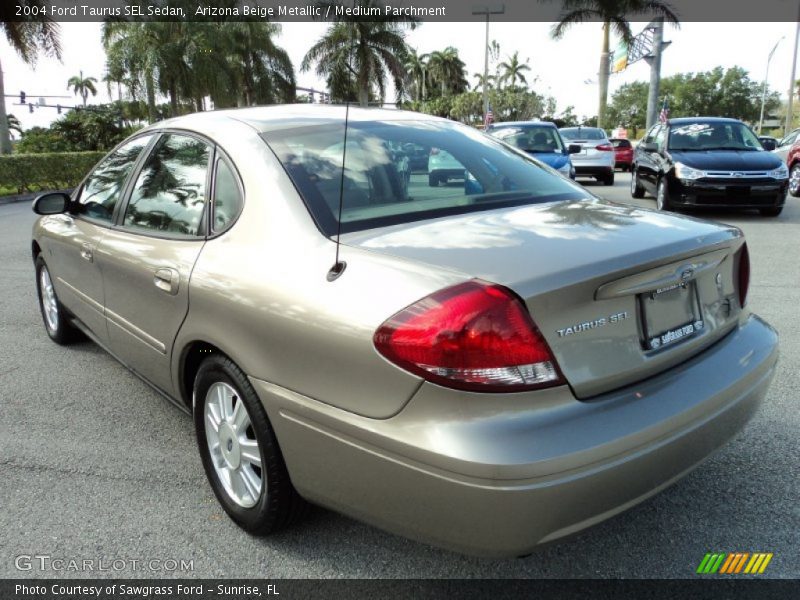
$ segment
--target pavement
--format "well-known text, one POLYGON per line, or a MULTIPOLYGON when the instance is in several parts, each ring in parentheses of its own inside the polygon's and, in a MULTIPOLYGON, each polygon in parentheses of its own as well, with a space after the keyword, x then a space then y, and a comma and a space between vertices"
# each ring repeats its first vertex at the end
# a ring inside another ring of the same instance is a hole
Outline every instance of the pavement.
MULTIPOLYGON (((747 234, 752 264, 750 306, 781 332, 781 362, 764 407, 740 436, 680 482, 646 502, 571 539, 544 548, 523 559, 492 560, 467 557, 413 542, 320 508, 313 508, 307 518, 287 531, 268 538, 252 538, 233 524, 220 508, 204 477, 190 420, 88 340, 65 349, 47 338, 37 308, 29 232, 35 216, 26 202, 0 205, 0 423, 0 568, 0 578, 25 577, 134 576, 350 578, 690 578, 707 551, 774 552, 774 557, 763 577, 800 578, 800 464, 800 405, 800 318, 800 263, 797 258, 800 229, 800 200, 792 198, 779 218, 764 218, 755 214, 715 213, 700 215, 740 226, 747 234), (52 567, 54 560, 93 560, 95 571, 82 573, 52 567), (20 570, 29 555, 48 556, 49 569, 20 570), (191 568, 175 569, 170 560, 191 562, 191 568), (115 560, 119 569, 99 569, 115 560), (140 562, 154 560, 150 570, 140 562)), ((630 200, 629 175, 618 173, 615 186, 588 185, 598 196, 652 208, 654 199, 630 200)))

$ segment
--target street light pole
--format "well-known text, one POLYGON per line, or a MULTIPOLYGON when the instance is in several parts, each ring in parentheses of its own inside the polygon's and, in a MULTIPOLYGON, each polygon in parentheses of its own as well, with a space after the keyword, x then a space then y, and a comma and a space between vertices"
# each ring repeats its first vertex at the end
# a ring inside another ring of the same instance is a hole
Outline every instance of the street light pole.
POLYGON ((760 116, 759 120, 758 129, 759 136, 762 132, 762 127, 764 118, 765 102, 767 90, 770 63, 779 44, 786 36, 782 36, 775 44, 769 54, 768 57, 762 92, 760 116))
POLYGON ((484 75, 482 89, 483 115, 485 120, 488 111, 489 104, 487 87, 488 81, 489 44, 489 29, 490 15, 495 14, 504 14, 505 10, 504 4, 499 7, 491 8, 487 6, 472 11, 472 15, 485 15, 485 50, 484 75))

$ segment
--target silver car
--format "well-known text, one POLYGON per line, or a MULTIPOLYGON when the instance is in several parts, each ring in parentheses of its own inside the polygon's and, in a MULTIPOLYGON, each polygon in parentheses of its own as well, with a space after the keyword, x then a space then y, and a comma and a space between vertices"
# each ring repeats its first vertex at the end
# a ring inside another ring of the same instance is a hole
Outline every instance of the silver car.
POLYGON ((614 181, 615 155, 614 148, 603 129, 592 127, 579 126, 558 129, 566 144, 581 146, 581 151, 570 155, 577 177, 590 176, 608 186, 613 185, 614 181))
POLYGON ((140 131, 101 160, 71 196, 48 194, 38 197, 31 249, 45 331, 57 343, 67 343, 81 331, 192 416, 202 463, 214 493, 231 518, 249 532, 266 535, 295 520, 307 500, 418 540, 477 555, 514 556, 587 527, 639 503, 687 473, 744 427, 766 394, 778 358, 774 329, 748 310, 749 256, 742 232, 733 227, 608 203, 505 144, 459 124, 414 113, 312 105, 296 105, 202 113, 169 120, 140 131), (393 149, 410 146, 445 150, 465 168, 464 185, 430 188, 426 173, 413 173, 404 186, 393 149))

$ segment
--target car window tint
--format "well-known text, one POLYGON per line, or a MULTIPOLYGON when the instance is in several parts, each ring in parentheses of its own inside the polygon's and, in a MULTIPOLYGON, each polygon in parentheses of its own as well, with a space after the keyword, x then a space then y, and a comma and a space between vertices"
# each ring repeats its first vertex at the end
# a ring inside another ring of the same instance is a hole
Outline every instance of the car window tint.
POLYGON ((570 128, 560 129, 559 131, 562 137, 567 140, 606 140, 606 134, 604 130, 598 128, 584 127, 577 127, 575 128, 570 128))
POLYGON ((581 188, 553 174, 528 155, 470 127, 421 119, 417 121, 354 122, 348 125, 346 149, 343 142, 344 126, 338 123, 306 125, 276 129, 262 134, 289 175, 320 228, 327 236, 339 232, 339 214, 342 233, 454 214, 486 210, 501 207, 588 197, 581 188), (417 148, 427 149, 428 154, 418 161, 417 148))
POLYGON ((657 144, 659 148, 663 148, 666 127, 658 127, 658 129, 654 132, 653 143, 657 144))
POLYGON ((132 228, 154 231, 177 236, 197 236, 205 204, 207 172, 211 148, 205 143, 195 138, 183 135, 167 134, 159 140, 140 172, 127 207, 123 225, 132 228))
POLYGON ((91 218, 110 222, 126 181, 132 170, 135 162, 142 151, 151 140, 153 135, 143 135, 126 142, 101 161, 85 182, 78 197, 74 213, 84 215, 91 218))
POLYGON ((509 127, 507 128, 500 128, 490 133, 496 137, 525 152, 550 153, 563 152, 563 147, 560 137, 555 129, 551 127, 509 127))
POLYGON ((221 232, 228 228, 237 217, 242 207, 242 198, 237 179, 231 167, 223 160, 218 160, 215 177, 212 228, 215 233, 221 232))

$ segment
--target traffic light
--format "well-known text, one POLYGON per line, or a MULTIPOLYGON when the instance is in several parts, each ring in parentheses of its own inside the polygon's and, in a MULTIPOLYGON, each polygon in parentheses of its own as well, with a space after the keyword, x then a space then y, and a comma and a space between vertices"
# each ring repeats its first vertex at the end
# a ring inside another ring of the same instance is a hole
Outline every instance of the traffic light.
POLYGON ((26 94, 24 91, 20 91, 20 104, 24 105, 26 100, 26 94))
POLYGON ((61 112, 62 108, 60 104, 57 104, 57 113, 60 114, 61 114, 61 112))
POLYGON ((31 113, 35 112, 34 111, 34 107, 32 103, 28 103, 29 111, 31 113))

